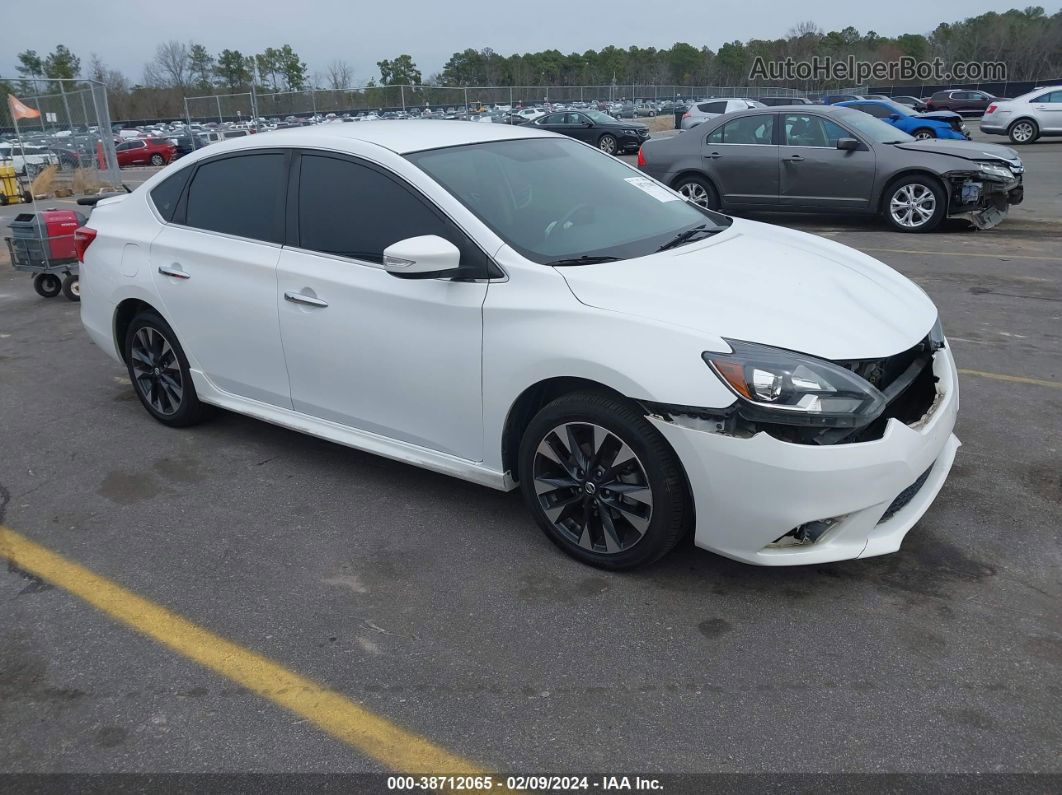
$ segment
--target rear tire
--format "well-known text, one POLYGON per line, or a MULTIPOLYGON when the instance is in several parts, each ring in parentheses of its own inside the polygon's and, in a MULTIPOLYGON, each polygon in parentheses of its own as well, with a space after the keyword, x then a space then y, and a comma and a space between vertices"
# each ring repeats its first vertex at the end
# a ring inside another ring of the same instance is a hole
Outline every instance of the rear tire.
POLYGON ((915 174, 897 179, 887 187, 883 194, 882 209, 885 219, 896 232, 928 232, 940 225, 946 211, 946 196, 939 182, 928 175, 915 174))
POLYGON ((1022 145, 1032 143, 1038 139, 1040 133, 1039 128, 1035 121, 1028 119, 1019 119, 1012 124, 1008 130, 1008 136, 1011 142, 1018 145, 1022 145))
POLYGON ((145 310, 136 315, 127 329, 123 347, 128 373, 135 392, 148 413, 162 424, 172 427, 186 427, 200 422, 206 414, 206 408, 198 399, 189 371, 188 361, 172 329, 162 317, 152 310, 145 310))
POLYGON ((57 296, 62 291, 62 283, 58 277, 53 274, 46 273, 35 276, 33 282, 34 288, 38 295, 45 298, 49 298, 57 296))
POLYGON ((714 187, 707 179, 694 175, 688 175, 679 178, 672 187, 695 205, 711 210, 720 210, 720 200, 717 192, 714 187))
POLYGON ((72 302, 80 302, 80 297, 79 276, 72 274, 68 274, 63 281, 62 288, 63 295, 72 302))
POLYGON ((652 563, 670 551, 693 523, 693 508, 680 460, 662 436, 632 403, 604 392, 583 391, 562 396, 541 409, 527 427, 520 444, 518 468, 523 496, 538 525, 552 542, 577 560, 602 569, 623 570, 652 563))
POLYGON ((164 164, 165 160, 160 154, 155 154, 151 156, 150 163, 155 166, 160 166, 164 164))

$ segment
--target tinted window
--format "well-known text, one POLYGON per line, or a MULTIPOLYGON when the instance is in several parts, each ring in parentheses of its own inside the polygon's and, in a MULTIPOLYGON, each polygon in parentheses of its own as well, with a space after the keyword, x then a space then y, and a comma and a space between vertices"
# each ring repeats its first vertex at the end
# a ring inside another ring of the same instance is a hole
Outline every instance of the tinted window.
POLYGON ((304 155, 301 160, 299 199, 299 240, 302 248, 379 263, 386 247, 400 240, 423 235, 438 235, 458 244, 450 227, 423 201, 393 179, 365 166, 332 157, 304 155))
POLYGON ((184 168, 163 181, 151 190, 150 195, 153 203, 160 214, 167 221, 171 220, 179 199, 192 168, 184 168))
POLYGON ((1055 91, 1041 96, 1031 101, 1039 103, 1050 103, 1054 104, 1058 103, 1062 103, 1062 91, 1055 91))
POLYGON ((706 113, 722 114, 726 112, 726 101, 720 102, 712 102, 702 103, 697 106, 701 112, 706 113))
POLYGON ((236 156, 201 164, 189 186, 186 215, 186 224, 193 227, 260 240, 279 242, 285 182, 285 156, 277 153, 236 156))
POLYGON ((556 125, 562 123, 563 114, 549 114, 538 120, 537 123, 541 125, 556 125))
POLYGON ((861 104, 850 106, 869 114, 877 118, 886 118, 895 112, 890 109, 881 105, 870 103, 861 104))
POLYGON ((722 129, 722 143, 729 144, 756 144, 769 145, 773 143, 773 128, 774 116, 770 114, 743 117, 729 122, 722 129))

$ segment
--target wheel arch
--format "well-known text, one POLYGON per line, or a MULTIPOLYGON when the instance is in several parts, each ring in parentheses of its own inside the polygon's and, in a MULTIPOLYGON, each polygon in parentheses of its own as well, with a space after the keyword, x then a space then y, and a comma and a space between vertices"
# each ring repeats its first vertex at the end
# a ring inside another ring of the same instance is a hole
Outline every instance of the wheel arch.
POLYGON ((1008 136, 1013 127, 1018 123, 1024 121, 1032 123, 1035 127, 1037 131, 1040 131, 1040 126, 1036 119, 1030 115, 1026 114, 1012 120, 1008 123, 1006 128, 1008 136))
POLYGON ((950 197, 948 187, 940 175, 927 168, 914 166, 906 168, 890 176, 884 184, 878 198, 876 211, 881 212, 885 210, 888 192, 893 185, 900 180, 912 176, 924 176, 934 181, 937 186, 942 190, 945 198, 945 214, 949 211, 950 197))
POLYGON ((124 341, 129 327, 136 315, 145 310, 149 310, 163 316, 157 307, 147 301, 140 298, 130 297, 119 302, 114 311, 113 324, 113 334, 115 347, 121 360, 126 362, 124 341))

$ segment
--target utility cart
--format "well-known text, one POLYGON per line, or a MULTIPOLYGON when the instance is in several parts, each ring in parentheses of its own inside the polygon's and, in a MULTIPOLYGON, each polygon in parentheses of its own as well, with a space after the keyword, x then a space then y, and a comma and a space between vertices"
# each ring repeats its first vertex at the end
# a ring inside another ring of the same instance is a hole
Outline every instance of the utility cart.
POLYGON ((55 297, 61 292, 71 301, 79 301, 78 261, 75 243, 75 230, 87 223, 87 218, 82 214, 73 210, 60 210, 51 208, 38 212, 19 213, 9 225, 10 234, 5 237, 13 269, 34 274, 34 288, 41 297, 55 297))

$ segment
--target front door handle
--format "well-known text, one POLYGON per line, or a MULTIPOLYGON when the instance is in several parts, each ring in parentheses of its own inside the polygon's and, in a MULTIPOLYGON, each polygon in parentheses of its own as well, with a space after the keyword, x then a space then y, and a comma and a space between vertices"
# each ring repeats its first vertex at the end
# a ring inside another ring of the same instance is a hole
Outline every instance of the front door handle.
POLYGON ((705 154, 704 156, 705 158, 714 159, 721 157, 721 155, 717 152, 712 152, 709 154, 705 154))
POLYGON ((158 271, 160 274, 186 280, 190 278, 191 275, 177 268, 164 266, 159 266, 158 271))
POLYGON ((323 308, 328 306, 327 302, 321 299, 315 297, 292 291, 288 291, 284 295, 286 301, 303 304, 311 306, 323 308))
POLYGON ((792 162, 800 162, 806 159, 799 154, 795 154, 786 159, 792 162))

